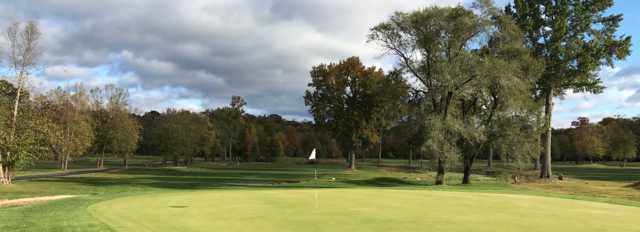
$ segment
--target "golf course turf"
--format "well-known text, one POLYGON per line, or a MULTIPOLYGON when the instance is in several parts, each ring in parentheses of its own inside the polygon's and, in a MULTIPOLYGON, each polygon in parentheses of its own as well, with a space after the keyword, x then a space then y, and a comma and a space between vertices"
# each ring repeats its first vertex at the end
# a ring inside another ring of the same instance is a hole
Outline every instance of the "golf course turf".
MULTIPOLYGON (((361 162, 358 171, 345 170, 342 162, 329 161, 312 166, 292 159, 273 163, 243 163, 239 166, 226 163, 199 162, 190 167, 146 167, 132 161, 132 167, 104 172, 21 180, 9 186, 0 186, 0 199, 13 200, 37 197, 71 195, 75 197, 0 209, 0 231, 178 231, 182 232, 193 231, 544 231, 548 232, 585 231, 637 231, 637 217, 640 213, 640 190, 637 179, 640 168, 635 166, 623 168, 607 165, 556 165, 557 170, 565 175, 565 180, 548 183, 525 183, 514 185, 498 175, 484 175, 483 166, 476 168, 470 185, 460 185, 461 174, 453 170, 447 174, 447 186, 433 186, 434 173, 428 170, 405 168, 406 162, 386 159, 381 167, 374 162, 361 162), (317 166, 321 177, 314 181, 313 174, 317 166)), ((53 171, 48 163, 39 164, 25 172, 41 174, 53 171)), ((76 164, 92 168, 93 160, 76 164)), ((117 167, 118 162, 109 162, 110 167, 117 167)))
POLYGON ((533 196, 486 193, 438 191, 425 191, 363 188, 359 189, 254 190, 196 191, 189 192, 148 194, 118 198, 98 203, 89 207, 91 214, 117 231, 421 231, 427 228, 432 231, 579 231, 583 232, 598 231, 632 231, 636 228, 640 208, 578 200, 533 196))

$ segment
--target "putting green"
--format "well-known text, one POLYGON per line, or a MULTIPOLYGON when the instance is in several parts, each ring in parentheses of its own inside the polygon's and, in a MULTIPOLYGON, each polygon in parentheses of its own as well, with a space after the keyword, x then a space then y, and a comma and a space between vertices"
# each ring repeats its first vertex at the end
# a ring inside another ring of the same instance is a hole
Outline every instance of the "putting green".
POLYGON ((579 231, 583 232, 622 231, 639 231, 638 220, 640 208, 593 202, 565 199, 518 195, 417 190, 343 189, 320 189, 316 190, 233 190, 151 194, 113 199, 90 206, 89 210, 96 217, 118 231, 327 231, 517 231, 579 231))

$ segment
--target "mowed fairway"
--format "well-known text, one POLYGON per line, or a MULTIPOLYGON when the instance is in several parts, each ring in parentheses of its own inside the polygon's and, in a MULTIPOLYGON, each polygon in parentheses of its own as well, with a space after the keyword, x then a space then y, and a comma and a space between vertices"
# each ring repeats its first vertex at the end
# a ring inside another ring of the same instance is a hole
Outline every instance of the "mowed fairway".
POLYGON ((622 231, 638 231, 638 219, 640 208, 618 205, 568 199, 532 196, 487 193, 380 189, 359 189, 254 190, 194 191, 190 192, 149 194, 119 198, 98 203, 89 207, 91 214, 117 231, 426 231, 579 231, 583 232, 622 231))

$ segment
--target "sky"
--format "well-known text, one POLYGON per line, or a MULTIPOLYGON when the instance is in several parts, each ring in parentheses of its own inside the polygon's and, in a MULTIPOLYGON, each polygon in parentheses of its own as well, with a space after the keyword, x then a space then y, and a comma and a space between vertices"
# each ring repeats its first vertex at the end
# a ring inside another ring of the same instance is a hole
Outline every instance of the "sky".
MULTIPOLYGON (((79 82, 88 88, 112 84, 129 90, 132 105, 139 112, 177 108, 197 111, 228 105, 233 94, 246 98, 248 112, 254 114, 280 114, 287 118, 301 120, 311 120, 303 101, 311 67, 320 63, 335 62, 350 56, 359 56, 366 65, 375 65, 387 70, 394 66, 393 58, 383 56, 381 48, 376 43, 366 43, 369 28, 385 20, 395 11, 408 11, 431 5, 467 5, 469 1, 447 0, 354 0, 350 1, 336 0, 215 0, 176 1, 172 0, 121 0, 99 1, 73 0, 0 0, 0 27, 5 28, 12 21, 37 20, 43 32, 41 64, 31 82, 32 91, 42 92, 58 86, 67 87, 79 82)), ((571 121, 580 116, 588 116, 595 122, 606 116, 640 116, 640 54, 633 53, 627 60, 617 62, 614 68, 604 67, 599 73, 607 88, 601 95, 571 94, 556 100, 553 122, 554 127, 568 127, 571 121)), ((640 9, 640 0, 616 1, 610 13, 622 13, 626 16, 618 32, 633 36, 633 51, 640 45, 640 29, 632 24, 640 19, 633 9, 640 9)), ((6 47, 6 41, 0 38, 0 46, 6 47)))

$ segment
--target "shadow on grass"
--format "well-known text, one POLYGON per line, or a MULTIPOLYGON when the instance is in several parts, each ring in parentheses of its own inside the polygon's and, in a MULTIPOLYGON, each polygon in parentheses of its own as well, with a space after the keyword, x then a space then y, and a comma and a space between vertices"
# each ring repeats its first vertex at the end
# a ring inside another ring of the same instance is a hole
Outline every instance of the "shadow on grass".
POLYGON ((625 182, 640 181, 640 168, 630 167, 623 168, 619 167, 610 167, 606 166, 598 167, 570 166, 562 166, 560 167, 554 167, 554 174, 559 174, 568 175, 578 179, 588 180, 609 181, 625 182))
POLYGON ((640 190, 640 182, 635 182, 637 183, 630 184, 625 186, 625 187, 632 188, 638 190, 640 190))
MULTIPOLYGON (((191 190, 237 188, 247 187, 256 188, 337 188, 353 186, 370 187, 409 187, 426 186, 426 184, 390 177, 376 177, 365 179, 351 179, 339 178, 338 182, 314 181, 309 171, 303 168, 275 169, 261 168, 257 169, 245 168, 222 168, 218 169, 212 168, 133 168, 122 170, 115 170, 107 173, 61 177, 56 177, 31 181, 38 182, 71 183, 95 187, 127 186, 132 187, 138 186, 142 187, 181 190, 191 190)), ((341 176, 343 170, 332 170, 330 176, 341 176)))
POLYGON ((342 182, 350 184, 359 186, 378 187, 390 187, 413 186, 426 186, 426 184, 408 181, 403 179, 390 177, 378 177, 374 178, 358 180, 346 180, 342 182))

